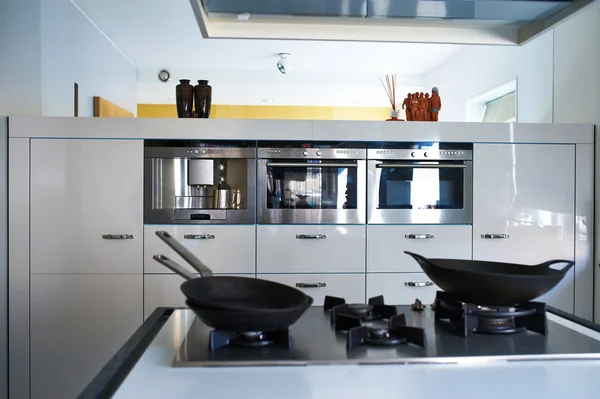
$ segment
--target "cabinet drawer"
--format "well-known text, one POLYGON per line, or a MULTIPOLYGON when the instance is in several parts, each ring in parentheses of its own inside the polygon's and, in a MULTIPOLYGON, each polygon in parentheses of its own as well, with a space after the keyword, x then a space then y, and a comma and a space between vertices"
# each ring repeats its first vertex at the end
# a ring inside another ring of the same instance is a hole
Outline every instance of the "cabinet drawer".
POLYGON ((365 274, 258 274, 257 278, 274 281, 294 287, 298 288, 314 299, 313 306, 322 306, 326 295, 344 298, 350 303, 364 303, 365 299, 365 274), (297 287, 297 284, 318 285, 321 287, 307 288, 297 287))
MULTIPOLYGON (((150 316, 153 311, 158 307, 186 307, 185 302, 185 296, 181 293, 180 286, 185 280, 178 275, 173 274, 169 275, 144 275, 144 319, 150 316)), ((244 274, 238 276, 253 277, 253 275, 244 274)))
POLYGON ((407 283, 412 283, 421 284, 432 283, 425 273, 367 273, 367 297, 373 297, 379 295, 383 295, 386 304, 407 305, 414 303, 415 299, 421 300, 423 304, 429 305, 434 302, 436 292, 439 288, 435 285, 419 286, 408 286, 407 283))
POLYGON ((161 230, 166 231, 178 240, 191 251, 216 273, 255 273, 255 226, 204 226, 146 225, 144 229, 144 273, 150 273, 171 274, 170 270, 156 262, 152 256, 156 254, 163 254, 186 267, 191 268, 188 264, 156 236, 155 232, 161 230))
POLYGON ((471 259, 472 249, 472 227, 468 225, 404 225, 400 226, 367 226, 368 237, 367 244, 367 272, 422 272, 421 266, 403 251, 411 251, 426 257, 445 258, 471 259))
POLYGON ((365 226, 300 225, 290 225, 286 226, 257 226, 257 273, 316 273, 339 272, 365 272, 365 240, 366 230, 365 226))

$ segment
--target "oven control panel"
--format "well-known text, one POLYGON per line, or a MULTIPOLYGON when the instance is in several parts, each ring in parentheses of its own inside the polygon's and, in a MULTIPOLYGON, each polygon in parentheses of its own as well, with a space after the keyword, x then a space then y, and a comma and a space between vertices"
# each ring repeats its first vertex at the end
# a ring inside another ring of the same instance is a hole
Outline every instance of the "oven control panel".
POLYGON ((452 150, 420 149, 369 149, 367 155, 367 159, 384 160, 472 160, 472 150, 462 150, 456 149, 452 150))

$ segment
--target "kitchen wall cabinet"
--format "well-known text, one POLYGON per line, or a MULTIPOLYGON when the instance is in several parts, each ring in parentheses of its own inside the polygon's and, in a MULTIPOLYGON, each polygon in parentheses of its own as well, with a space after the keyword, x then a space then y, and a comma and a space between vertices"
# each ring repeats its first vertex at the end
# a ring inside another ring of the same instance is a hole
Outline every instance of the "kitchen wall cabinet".
POLYGON ((368 225, 367 230, 367 272, 404 272, 408 273, 423 272, 416 261, 403 251, 410 251, 428 257, 471 259, 472 249, 472 227, 468 225, 368 225))
POLYGON ((145 225, 144 230, 144 273, 152 273, 169 274, 173 272, 155 261, 152 257, 157 254, 163 254, 191 270, 189 265, 166 244, 156 236, 155 232, 161 230, 166 231, 184 245, 208 266, 215 273, 255 273, 256 231, 255 225, 233 225, 229 226, 205 225, 190 226, 174 225, 145 225))
POLYGON ((425 273, 422 272, 418 273, 368 273, 366 290, 367 298, 383 295, 386 304, 409 305, 415 302, 415 299, 419 299, 423 304, 428 305, 432 304, 435 298, 436 292, 439 288, 432 283, 425 273))
MULTIPOLYGON (((532 144, 476 144, 474 148, 474 171, 473 184, 474 196, 473 235, 473 259, 490 260, 530 264, 535 264, 552 259, 574 260, 575 252, 574 236, 575 216, 575 145, 532 144)), ((575 271, 571 270, 559 285, 541 299, 552 305, 568 312, 574 312, 574 281, 575 271)))
POLYGON ((258 225, 257 230, 257 273, 336 273, 365 272, 366 238, 366 226, 362 225, 258 225))
POLYGON ((36 274, 31 276, 31 300, 30 343, 31 347, 30 372, 31 399, 62 398, 75 398, 142 323, 142 274, 87 274, 36 274))
POLYGON ((143 213, 143 141, 136 140, 36 139, 31 141, 31 170, 30 175, 31 273, 142 273, 143 213))

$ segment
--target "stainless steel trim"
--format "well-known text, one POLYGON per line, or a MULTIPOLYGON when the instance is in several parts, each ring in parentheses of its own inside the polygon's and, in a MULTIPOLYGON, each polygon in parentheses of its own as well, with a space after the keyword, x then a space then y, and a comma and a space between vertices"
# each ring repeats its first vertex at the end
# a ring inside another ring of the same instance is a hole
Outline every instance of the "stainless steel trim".
POLYGON ((367 149, 347 149, 325 148, 258 148, 258 158, 261 159, 343 159, 366 160, 367 149))
POLYGON ((436 237, 432 234, 406 234, 405 237, 407 239, 432 239, 436 237))
POLYGON ((325 239, 327 238, 325 234, 317 234, 313 235, 305 234, 297 234, 296 237, 296 239, 325 239))
POLYGON ((458 160, 469 161, 473 159, 473 150, 446 150, 430 149, 426 150, 406 149, 369 149, 367 152, 367 158, 375 160, 403 160, 416 161, 439 160, 458 160))
POLYGON ((102 239, 111 240, 117 240, 132 239, 135 237, 131 234, 103 234, 102 237, 102 239))
POLYGON ((321 282, 315 283, 305 283, 299 282, 301 283, 296 283, 296 287, 299 288, 322 288, 326 287, 326 283, 321 282))
POLYGON ((214 239, 216 238, 215 235, 211 234, 185 234, 184 237, 184 239, 198 239, 202 240, 209 239, 214 239))
POLYGON ((209 147, 144 147, 144 158, 175 158, 179 157, 186 158, 208 158, 212 159, 225 158, 254 159, 256 156, 256 148, 218 148, 207 146, 209 147))
POLYGON ((467 166, 463 164, 424 164, 420 163, 414 164, 390 163, 388 164, 377 164, 376 168, 409 168, 413 169, 417 168, 419 169, 426 168, 431 169, 454 168, 466 168, 467 166))
POLYGON ((354 168, 358 167, 358 164, 346 163, 314 163, 292 162, 268 162, 266 166, 275 167, 297 167, 320 168, 329 167, 338 168, 354 168))
POLYGON ((213 221, 213 222, 218 221, 222 223, 227 223, 227 210, 221 210, 199 209, 177 209, 174 211, 173 220, 179 222, 192 221, 198 223, 213 221), (210 219, 192 219, 192 215, 208 215, 210 219))
POLYGON ((507 234, 481 234, 481 238, 484 239, 508 239, 511 237, 507 234))
POLYGON ((423 282, 416 282, 408 281, 410 282, 405 282, 404 285, 410 287, 426 287, 433 286, 433 282, 429 281, 423 282))

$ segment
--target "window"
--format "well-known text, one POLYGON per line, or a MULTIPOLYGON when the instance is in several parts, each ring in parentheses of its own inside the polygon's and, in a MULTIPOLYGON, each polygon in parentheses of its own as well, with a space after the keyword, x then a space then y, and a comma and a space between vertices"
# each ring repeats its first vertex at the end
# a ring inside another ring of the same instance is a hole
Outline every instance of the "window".
POLYGON ((486 102, 482 122, 494 122, 507 123, 516 122, 516 92, 512 90, 512 92, 490 101, 486 102))

